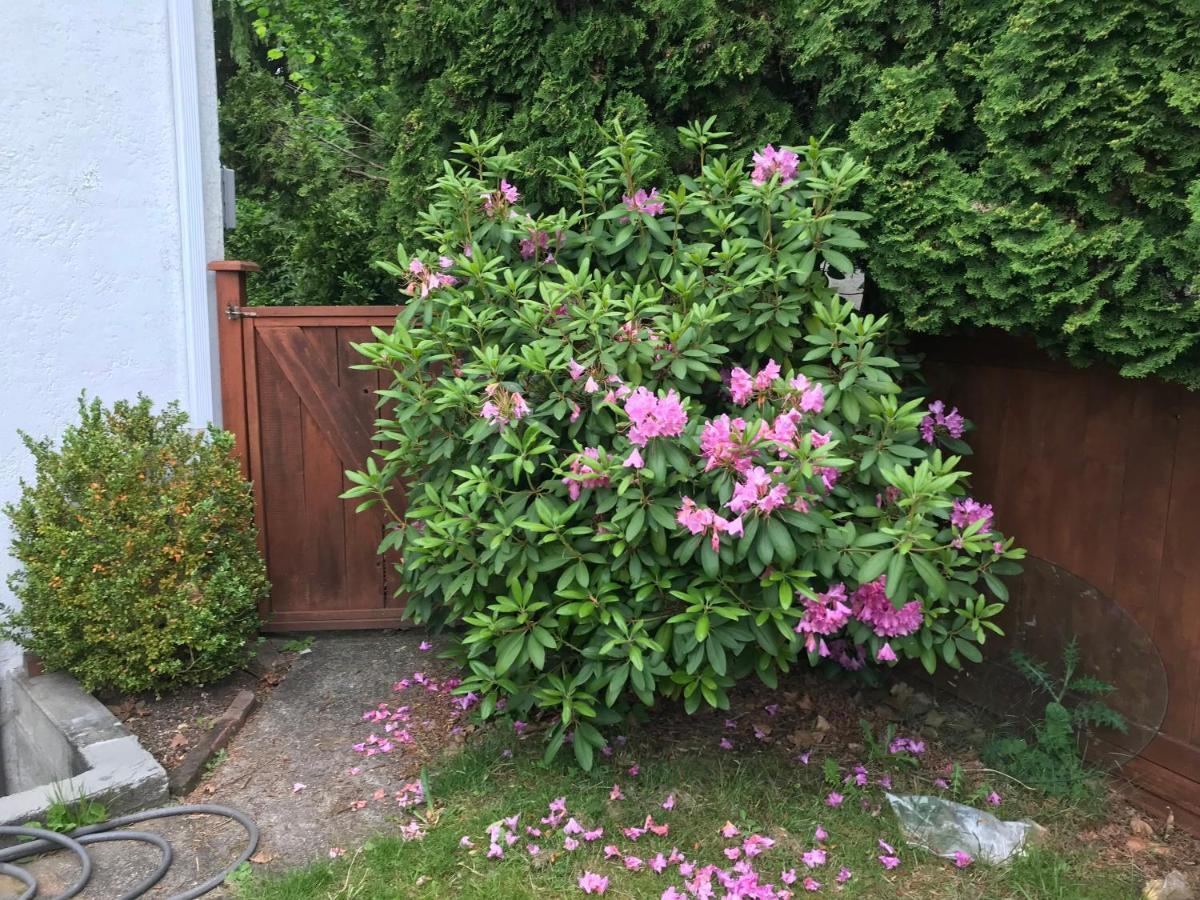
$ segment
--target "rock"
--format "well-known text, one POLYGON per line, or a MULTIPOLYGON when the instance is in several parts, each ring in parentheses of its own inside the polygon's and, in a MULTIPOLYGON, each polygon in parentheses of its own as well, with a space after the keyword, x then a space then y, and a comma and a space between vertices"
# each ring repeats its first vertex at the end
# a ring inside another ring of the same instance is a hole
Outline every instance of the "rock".
POLYGON ((1181 872, 1174 870, 1162 878, 1148 881, 1143 890, 1142 897, 1146 900, 1193 900, 1195 894, 1189 886, 1187 880, 1181 872))

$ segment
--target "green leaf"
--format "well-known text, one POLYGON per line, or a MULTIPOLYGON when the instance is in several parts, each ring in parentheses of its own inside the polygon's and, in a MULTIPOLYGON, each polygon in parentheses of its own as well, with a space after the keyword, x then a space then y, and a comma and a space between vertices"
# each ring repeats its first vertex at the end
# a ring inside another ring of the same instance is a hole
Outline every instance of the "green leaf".
POLYGON ((893 555, 893 549, 889 548, 873 554, 860 567, 857 574, 857 580, 864 584, 876 580, 887 568, 893 555))

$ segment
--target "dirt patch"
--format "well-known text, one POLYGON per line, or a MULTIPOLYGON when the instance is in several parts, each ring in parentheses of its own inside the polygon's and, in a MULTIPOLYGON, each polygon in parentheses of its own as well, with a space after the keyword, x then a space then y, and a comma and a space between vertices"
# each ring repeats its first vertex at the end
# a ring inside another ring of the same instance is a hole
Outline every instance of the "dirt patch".
POLYGON ((260 703, 278 686, 297 657, 297 652, 280 652, 281 640, 273 639, 263 643, 253 663, 232 673, 217 683, 202 687, 183 687, 159 696, 151 694, 126 696, 106 705, 139 740, 168 772, 182 762, 191 747, 205 735, 242 690, 253 691, 260 703))

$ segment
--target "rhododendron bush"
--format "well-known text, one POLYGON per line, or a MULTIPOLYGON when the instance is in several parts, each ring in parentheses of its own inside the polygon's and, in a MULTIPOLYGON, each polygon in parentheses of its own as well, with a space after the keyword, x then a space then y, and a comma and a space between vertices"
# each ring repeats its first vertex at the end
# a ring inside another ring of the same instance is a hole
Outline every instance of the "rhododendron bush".
POLYGON ((693 712, 703 704, 723 708, 734 681, 754 675, 770 685, 797 664, 855 671, 918 658, 927 668, 976 660, 1007 595, 1001 577, 1016 572, 1022 552, 995 530, 990 507, 969 497, 960 460, 965 423, 958 411, 924 399, 901 382, 913 367, 890 350, 897 339, 885 317, 861 316, 829 286, 826 271, 850 272, 862 214, 841 207, 866 170, 844 152, 815 142, 797 150, 767 146, 748 161, 727 159, 711 122, 681 130, 695 157, 692 175, 662 171, 641 135, 614 129, 612 145, 588 165, 572 157, 558 162, 561 183, 578 195, 571 209, 548 210, 521 203, 520 182, 498 140, 470 140, 434 187, 421 227, 428 244, 386 264, 409 297, 393 331, 357 349, 392 381, 380 394, 379 447, 346 496, 387 505, 394 519, 380 552, 400 551, 409 613, 416 621, 453 626, 468 673, 459 690, 479 696, 481 713, 556 711, 548 753, 570 740, 579 763, 590 766, 605 726, 669 696, 693 712), (403 483, 408 507, 395 509, 390 491, 403 483))

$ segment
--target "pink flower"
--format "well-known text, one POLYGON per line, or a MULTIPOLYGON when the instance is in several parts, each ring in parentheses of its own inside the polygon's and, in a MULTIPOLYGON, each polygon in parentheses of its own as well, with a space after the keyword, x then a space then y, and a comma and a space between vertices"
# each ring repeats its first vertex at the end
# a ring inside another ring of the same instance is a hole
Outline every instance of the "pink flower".
POLYGON ((441 273, 427 266, 420 259, 414 258, 409 263, 409 275, 403 291, 410 296, 426 297, 432 292, 443 286, 451 286, 458 283, 458 279, 453 276, 441 273))
POLYGON ((780 879, 782 883, 789 885, 794 883, 797 879, 797 875, 796 870, 793 868, 782 872, 781 871, 780 879))
POLYGON ((675 796, 672 792, 661 805, 662 809, 669 811, 674 809, 675 803, 675 796))
POLYGON ((826 850, 819 848, 815 848, 804 853, 802 857, 802 861, 806 867, 813 868, 821 866, 826 863, 826 850))
POLYGON ((526 848, 527 852, 532 856, 537 856, 540 852, 540 847, 535 844, 528 844, 526 848))
POLYGON ((900 859, 893 855, 879 855, 878 859, 882 866, 887 870, 891 870, 900 865, 900 859))
POLYGON ((465 835, 461 837, 459 843, 460 847, 471 849, 475 846, 474 845, 469 836, 465 835))
POLYGON ((741 536, 743 532, 741 518, 730 521, 718 515, 710 508, 697 506, 690 497, 682 497, 681 507, 676 516, 677 522, 685 527, 692 535, 709 533, 712 548, 715 553, 719 548, 719 537, 723 532, 734 536, 741 536))
POLYGON ((733 749, 733 745, 731 741, 727 738, 720 738, 719 745, 720 749, 728 751, 733 749))
POLYGON ((345 852, 345 849, 340 847, 329 847, 328 854, 329 858, 334 859, 343 856, 345 852))
POLYGON ((580 843, 575 839, 569 836, 564 837, 564 842, 563 846, 564 850, 570 852, 576 850, 580 843))
POLYGON ((720 831, 721 836, 727 839, 730 839, 739 835, 740 831, 731 821, 727 821, 720 831))
POLYGON ((491 859, 503 858, 504 854, 504 850, 497 841, 492 841, 489 846, 486 858, 491 859))
POLYGON ((674 389, 669 390, 665 397, 658 397, 644 387, 639 387, 624 400, 624 409, 631 422, 631 427, 628 435, 631 442, 638 447, 644 447, 652 437, 674 437, 681 434, 688 421, 687 414, 682 405, 681 399, 674 389))
POLYGON ((787 485, 783 483, 774 483, 770 475, 762 466, 754 466, 745 473, 743 479, 735 487, 731 498, 727 505, 734 514, 741 515, 748 511, 755 510, 765 516, 786 504, 788 493, 787 485))
POLYGON ((480 415, 491 424, 502 427, 512 421, 518 421, 529 413, 528 405, 522 395, 518 392, 510 392, 498 385, 493 384, 488 387, 487 391, 489 398, 482 407, 480 415))
POLYGON ((688 900, 688 895, 679 891, 672 885, 665 889, 660 896, 660 900, 688 900))
POLYGON ((813 892, 819 891, 821 887, 821 883, 813 878, 811 877, 806 877, 803 881, 803 886, 806 891, 813 892))
POLYGON ((844 883, 852 878, 852 872, 847 867, 842 867, 839 872, 836 879, 838 883, 844 883))
POLYGON ((748 858, 754 857, 771 848, 775 843, 774 839, 756 834, 752 834, 746 838, 743 844, 743 850, 748 858))
POLYGON ((590 831, 585 831, 582 835, 584 841, 589 842, 593 842, 603 837, 604 829, 601 827, 590 831))
POLYGON ((587 370, 573 358, 568 361, 568 372, 572 380, 578 380, 587 370))
POLYGON ((953 439, 961 438, 964 430, 965 420, 955 407, 949 414, 944 413, 945 407, 941 400, 930 403, 929 412, 922 420, 919 427, 923 439, 931 445, 935 440, 935 434, 939 429, 944 431, 953 439))
POLYGON ((731 373, 731 391, 734 402, 740 406, 747 405, 752 395, 754 387, 754 381, 748 372, 740 367, 735 367, 731 373))
POLYGON ((619 785, 615 783, 610 791, 610 801, 617 801, 626 799, 625 798, 619 785))
POLYGON ((815 635, 827 635, 834 634, 848 622, 851 614, 851 609, 847 602, 845 584, 838 583, 833 585, 825 592, 817 595, 815 599, 806 597, 802 600, 806 611, 794 629, 796 633, 815 635))
POLYGON ((532 227, 525 238, 520 241, 519 248, 520 255, 525 259, 535 258, 547 250, 549 242, 549 233, 532 227))
POLYGON ((827 796, 825 801, 827 805, 834 808, 838 807, 843 804, 844 799, 843 795, 835 791, 831 791, 827 796))
POLYGON ((903 737, 899 737, 892 740, 888 747, 889 754, 896 754, 902 752, 908 752, 916 755, 920 755, 925 752, 926 746, 923 741, 903 737))
POLYGON ((292 793, 295 794, 303 791, 306 787, 305 783, 295 782, 292 787, 292 793))
MULTIPOLYGON (((664 203, 658 200, 658 189, 653 187, 649 194, 643 189, 638 189, 633 196, 623 195, 622 200, 626 207, 631 212, 642 213, 653 217, 662 214, 665 209, 664 203)), ((621 221, 628 221, 628 217, 623 217, 621 221)))
POLYGON ((737 860, 740 856, 742 852, 740 847, 733 847, 725 848, 723 852, 728 859, 732 861, 737 860))
POLYGON ((599 449, 591 447, 587 447, 573 457, 568 470, 574 477, 565 477, 561 480, 567 487, 569 498, 573 501, 578 500, 583 490, 608 487, 609 483, 608 476, 597 471, 586 460, 599 461, 599 449))
POLYGON ((425 652, 431 650, 433 645, 428 641, 422 641, 419 645, 419 651, 425 652))
POLYGON ((911 634, 920 628, 924 621, 924 611, 920 600, 913 600, 897 610, 886 594, 886 575, 876 580, 862 585, 850 597, 854 617, 868 626, 880 637, 897 637, 911 634))
POLYGON ((755 449, 748 445, 745 434, 746 422, 740 418, 732 419, 727 415, 722 415, 706 423, 702 429, 700 441, 701 453, 706 462, 705 471, 710 471, 715 468, 731 468, 738 473, 744 473, 750 468, 755 449))
POLYGON ((814 839, 818 842, 825 842, 828 838, 828 832, 819 824, 818 824, 814 833, 814 839))
POLYGON ((589 871, 585 871, 578 881, 578 885, 584 894, 603 894, 606 892, 609 882, 608 878, 589 871))
POLYGON ((1002 802, 1001 796, 997 792, 993 791, 988 794, 986 799, 988 803, 993 806, 1000 806, 1002 802))
POLYGON ((977 521, 982 522, 977 533, 981 535, 990 532, 992 528, 993 511, 990 504, 981 504, 971 497, 957 499, 953 502, 950 520, 952 525, 964 531, 977 521))
POLYGON ((664 871, 668 864, 667 858, 659 851, 648 863, 649 868, 657 874, 659 874, 664 871))
POLYGON ((640 858, 631 855, 629 856, 625 856, 623 862, 626 869, 630 871, 636 871, 641 869, 645 862, 640 858))
POLYGON ((623 460, 622 465, 625 467, 630 467, 641 470, 644 466, 644 461, 638 449, 635 447, 629 455, 623 460))
POLYGON ((778 174, 782 185, 786 185, 795 180, 799 159, 798 155, 793 151, 784 148, 776 149, 769 143, 763 150, 753 153, 754 168, 751 175, 752 182, 757 185, 761 185, 769 181, 772 176, 778 174))
POLYGON ((962 869, 969 867, 974 861, 971 855, 963 851, 955 851, 954 856, 954 863, 957 868, 962 869))
POLYGON ((893 662, 897 661, 897 657, 890 644, 885 642, 880 648, 876 655, 876 661, 881 662, 893 662))

